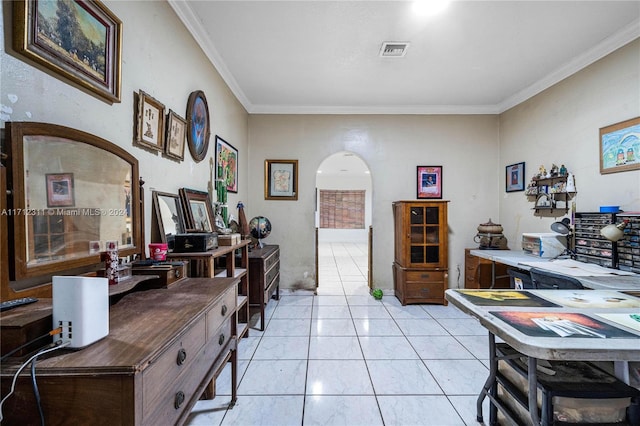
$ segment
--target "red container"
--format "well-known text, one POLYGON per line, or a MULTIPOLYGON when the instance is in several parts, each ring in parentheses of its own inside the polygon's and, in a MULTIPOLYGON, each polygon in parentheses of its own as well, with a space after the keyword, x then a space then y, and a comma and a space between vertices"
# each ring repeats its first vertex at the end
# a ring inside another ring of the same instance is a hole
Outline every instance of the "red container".
POLYGON ((167 243, 149 243, 149 250, 151 259, 157 261, 162 261, 166 260, 166 256, 168 249, 167 243))

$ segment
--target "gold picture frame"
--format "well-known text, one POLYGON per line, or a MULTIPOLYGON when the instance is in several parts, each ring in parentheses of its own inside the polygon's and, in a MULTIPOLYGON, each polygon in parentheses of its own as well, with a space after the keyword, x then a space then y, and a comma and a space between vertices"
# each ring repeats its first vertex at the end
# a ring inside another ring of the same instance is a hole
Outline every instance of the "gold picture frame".
POLYGON ((67 2, 59 1, 38 1, 21 0, 13 2, 13 48, 20 54, 70 83, 109 103, 119 103, 121 95, 121 74, 122 22, 101 1, 93 0, 67 2), (60 22, 75 22, 80 24, 75 28, 61 27, 60 22), (59 17, 66 15, 73 19, 63 20, 59 17))
POLYGON ((298 200, 298 160, 265 160, 265 200, 298 200))
POLYGON ((136 135, 135 143, 141 146, 160 151, 164 151, 164 136, 165 128, 164 124, 165 114, 165 106, 160 102, 144 92, 140 90, 137 96, 136 135))
POLYGON ((186 140, 187 124, 186 120, 177 114, 171 109, 167 115, 167 120, 165 140, 165 155, 172 158, 182 161, 184 157, 185 144, 186 140))

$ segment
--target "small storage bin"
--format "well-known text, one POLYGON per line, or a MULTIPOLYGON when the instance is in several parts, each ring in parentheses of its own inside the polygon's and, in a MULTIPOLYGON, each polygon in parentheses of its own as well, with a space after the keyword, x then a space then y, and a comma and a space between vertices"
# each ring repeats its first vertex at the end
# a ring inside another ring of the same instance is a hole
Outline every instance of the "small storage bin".
POLYGON ((513 289, 534 289, 533 285, 529 272, 517 269, 509 268, 507 271, 510 277, 510 287, 513 289))
POLYGON ((570 423, 586 423, 590 424, 613 423, 622 422, 626 420, 626 410, 629 406, 631 402, 631 397, 619 398, 595 399, 590 399, 559 397, 553 397, 554 416, 554 420, 570 423))

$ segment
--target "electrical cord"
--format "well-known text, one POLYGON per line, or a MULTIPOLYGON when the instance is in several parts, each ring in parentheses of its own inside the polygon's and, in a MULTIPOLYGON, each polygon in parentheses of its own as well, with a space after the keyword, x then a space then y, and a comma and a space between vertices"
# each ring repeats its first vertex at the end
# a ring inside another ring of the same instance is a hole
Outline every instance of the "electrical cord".
POLYGON ((57 329, 52 330, 46 334, 40 336, 35 338, 28 342, 27 342, 4 355, 0 358, 0 362, 4 361, 9 357, 21 349, 37 341, 50 336, 53 336, 62 332, 62 327, 58 327, 57 329))
POLYGON ((0 422, 4 419, 2 407, 8 398, 14 393, 17 380, 18 377, 24 368, 30 363, 41 355, 63 348, 70 345, 71 341, 63 342, 59 340, 58 342, 52 343, 53 347, 46 348, 39 351, 34 355, 22 364, 15 374, 12 383, 9 393, 0 402, 0 422))
POLYGON ((34 358, 31 364, 31 377, 34 394, 36 401, 36 405, 37 405, 41 421, 41 426, 45 426, 44 414, 43 412, 40 395, 36 379, 36 366, 37 358, 34 358))

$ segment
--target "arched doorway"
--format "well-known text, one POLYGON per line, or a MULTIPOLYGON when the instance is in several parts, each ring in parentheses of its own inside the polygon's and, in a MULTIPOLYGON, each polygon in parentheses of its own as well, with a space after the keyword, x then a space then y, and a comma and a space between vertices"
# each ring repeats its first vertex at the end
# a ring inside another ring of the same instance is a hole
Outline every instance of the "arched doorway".
POLYGON ((315 214, 316 232, 316 269, 318 289, 318 294, 362 294, 369 293, 372 279, 370 275, 371 267, 370 255, 372 212, 372 182, 369 168, 362 158, 351 152, 341 151, 326 158, 319 166, 316 176, 316 210, 315 214))

